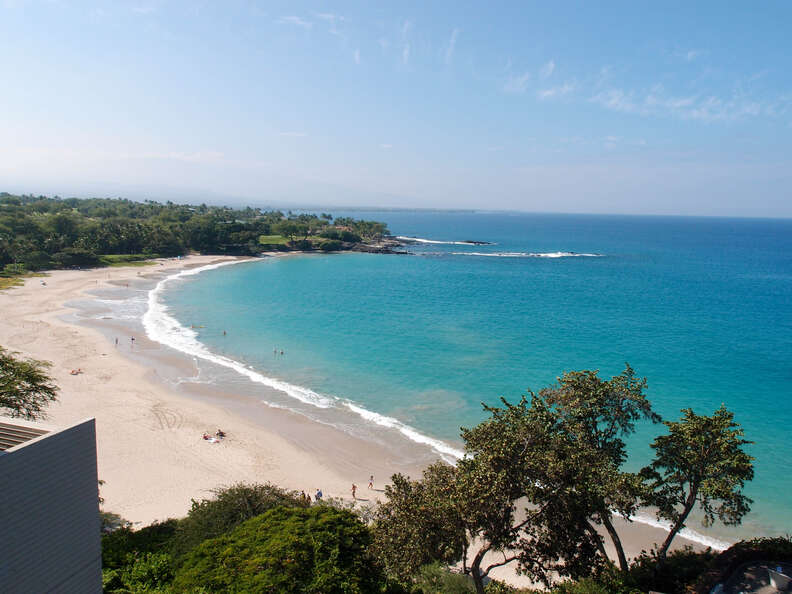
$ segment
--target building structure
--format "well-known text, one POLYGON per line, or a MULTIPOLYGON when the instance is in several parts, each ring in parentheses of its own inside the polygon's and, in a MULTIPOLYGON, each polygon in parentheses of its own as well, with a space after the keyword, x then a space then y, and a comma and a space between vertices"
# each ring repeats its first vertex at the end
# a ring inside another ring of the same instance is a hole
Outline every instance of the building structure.
POLYGON ((0 506, 0 592, 8 594, 28 594, 46 592, 91 594, 101 592, 101 543, 97 469, 95 422, 93 418, 62 429, 0 416, 0 488, 2 495, 0 506))

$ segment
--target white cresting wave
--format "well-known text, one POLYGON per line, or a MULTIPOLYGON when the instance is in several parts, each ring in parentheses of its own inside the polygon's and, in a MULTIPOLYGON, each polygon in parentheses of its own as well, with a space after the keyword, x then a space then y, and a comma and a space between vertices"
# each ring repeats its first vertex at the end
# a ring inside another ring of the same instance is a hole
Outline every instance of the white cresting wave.
POLYGON ((557 258, 580 257, 603 257, 604 254, 567 252, 451 252, 452 255, 488 257, 515 258, 557 258))
MULTIPOLYGON (((429 446, 446 461, 452 464, 464 456, 464 452, 440 440, 429 437, 396 419, 366 409, 349 400, 322 394, 309 389, 267 376, 236 360, 213 353, 197 339, 196 331, 185 327, 169 314, 166 306, 158 299, 170 282, 224 266, 256 260, 237 260, 213 264, 182 271, 162 279, 148 294, 148 308, 142 318, 144 328, 149 339, 194 357, 202 359, 233 370, 255 382, 279 391, 303 403, 322 409, 343 407, 371 423, 396 430, 412 441, 429 446)), ((730 547, 729 543, 701 534, 686 528, 679 533, 683 538, 720 551, 730 547)), ((634 521, 668 531, 670 524, 640 512, 630 518, 634 521)), ((261 401, 266 404, 278 408, 288 408, 277 404, 261 401)))
MULTIPOLYGON (((677 534, 686 539, 711 548, 717 551, 723 551, 730 547, 732 544, 697 532, 688 528, 684 528, 677 534)), ((666 521, 657 519, 642 512, 639 512, 629 518, 633 521, 661 529, 667 532, 670 531, 671 524, 666 521)))
POLYGON ((478 245, 474 243, 469 241, 450 241, 434 240, 422 238, 403 236, 398 236, 395 238, 403 241, 427 244, 433 244, 456 245, 478 245))
POLYGON ((197 339, 197 332, 184 326, 168 313, 168 309, 159 298, 169 283, 210 270, 238 263, 256 261, 254 260, 243 260, 212 264, 180 272, 162 279, 148 294, 148 308, 142 319, 144 329, 149 339, 194 357, 202 359, 235 371, 253 381, 283 393, 303 403, 322 409, 343 407, 369 422, 396 430, 412 441, 429 446, 445 460, 451 463, 463 457, 463 452, 441 441, 425 435, 396 419, 370 411, 348 400, 328 395, 321 394, 310 389, 267 376, 238 361, 212 352, 197 339))

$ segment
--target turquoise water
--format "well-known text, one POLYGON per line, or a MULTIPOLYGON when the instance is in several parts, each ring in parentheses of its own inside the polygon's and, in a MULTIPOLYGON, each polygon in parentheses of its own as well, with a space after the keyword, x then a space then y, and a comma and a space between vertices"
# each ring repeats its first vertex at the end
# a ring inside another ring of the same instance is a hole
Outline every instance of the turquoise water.
MULTIPOLYGON (((496 403, 501 395, 515 400, 529 388, 538 390, 566 370, 599 368, 604 376, 620 372, 627 361, 649 381, 649 396, 661 415, 674 419, 685 406, 707 414, 725 402, 755 444, 756 476, 748 492, 757 501, 740 534, 792 532, 792 398, 792 221, 688 218, 409 212, 345 213, 386 221, 393 233, 440 241, 483 240, 495 243, 487 246, 429 243, 410 246, 412 257, 354 254, 295 256, 213 269, 171 285, 163 297, 171 312, 183 325, 200 325, 196 337, 213 351, 244 362, 266 375, 324 394, 348 399, 370 411, 393 417, 425 434, 458 446, 459 426, 471 426, 483 418, 480 402, 496 403), (560 252, 590 255, 557 257, 560 252)), ((661 429, 646 425, 631 441, 631 465, 636 469, 649 459, 648 441, 661 429)))

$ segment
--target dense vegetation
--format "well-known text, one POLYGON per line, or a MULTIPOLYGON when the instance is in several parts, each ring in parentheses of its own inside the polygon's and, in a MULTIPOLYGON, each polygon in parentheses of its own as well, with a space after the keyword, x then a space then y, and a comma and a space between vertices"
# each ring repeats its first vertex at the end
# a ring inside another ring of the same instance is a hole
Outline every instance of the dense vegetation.
MULTIPOLYGON (((559 593, 630 593, 656 590, 672 593, 685 593, 717 566, 715 553, 684 549, 669 552, 672 541, 696 507, 707 523, 738 524, 752 503, 741 493, 745 482, 752 479, 752 459, 744 452, 745 440, 731 413, 722 407, 709 417, 685 409, 679 421, 664 422, 667 432, 654 441, 655 460, 638 474, 623 470, 626 454, 625 438, 639 421, 662 422, 643 393, 647 385, 628 365, 624 372, 605 381, 595 371, 567 372, 555 384, 514 404, 504 400, 502 407, 485 407, 490 417, 477 426, 461 432, 467 455, 455 467, 440 462, 427 468, 419 481, 395 474, 386 490, 387 501, 373 508, 355 509, 335 501, 311 505, 303 498, 269 485, 237 486, 218 492, 213 499, 194 503, 186 518, 153 525, 136 532, 123 528, 104 536, 105 591, 398 592, 421 593, 448 592, 506 593, 517 591, 488 577, 493 568, 508 565, 559 593), (638 506, 653 506, 659 517, 672 521, 673 529, 661 546, 628 561, 614 517, 628 519, 638 506), (606 552, 605 538, 617 553, 611 559, 606 552)), ((792 551, 787 539, 771 550, 792 551)))
POLYGON ((51 402, 57 399, 58 388, 47 374, 47 370, 51 365, 47 362, 16 357, 16 353, 12 353, 0 346, 0 413, 13 417, 21 417, 29 420, 42 419, 45 413, 44 408, 51 402))
POLYGON ((384 223, 346 218, 333 219, 331 215, 296 214, 250 208, 236 209, 227 207, 105 199, 50 198, 43 196, 16 196, 0 192, 0 271, 6 276, 45 269, 124 264, 149 257, 181 255, 193 251, 208 254, 253 255, 266 249, 273 250, 301 249, 331 251, 347 249, 364 241, 375 241, 388 232, 384 223))

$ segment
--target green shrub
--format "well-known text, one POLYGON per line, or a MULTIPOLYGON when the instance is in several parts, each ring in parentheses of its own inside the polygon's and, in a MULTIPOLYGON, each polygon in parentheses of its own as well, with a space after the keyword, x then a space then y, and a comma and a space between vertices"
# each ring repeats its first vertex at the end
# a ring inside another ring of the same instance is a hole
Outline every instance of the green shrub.
POLYGON ((202 587, 210 591, 244 592, 341 592, 352 594, 384 591, 386 581, 367 552, 370 536, 367 528, 350 512, 323 506, 311 508, 275 508, 240 525, 228 534, 204 542, 189 554, 177 571, 173 586, 176 592, 192 592, 202 587))
POLYGON ((328 240, 321 243, 320 247, 322 251, 327 252, 338 251, 342 249, 343 245, 341 241, 337 240, 328 240))
POLYGON ((97 255, 90 251, 79 247, 68 247, 53 255, 52 260, 57 266, 62 268, 85 267, 93 267, 99 265, 100 261, 97 255))
POLYGON ((102 536, 102 564, 104 569, 117 569, 127 566, 130 555, 137 555, 164 551, 167 547, 176 530, 177 520, 171 519, 161 523, 156 522, 139 530, 133 530, 128 527, 123 527, 102 536))
POLYGON ((710 550, 700 552, 694 551, 691 547, 687 546, 682 549, 673 551, 668 554, 664 563, 659 566, 657 557, 653 554, 644 552, 634 560, 630 568, 629 581, 642 591, 656 590, 668 594, 685 594, 688 584, 693 584, 709 567, 716 555, 710 550))
POLYGON ((213 499, 198 501, 193 500, 191 509, 187 517, 179 521, 177 529, 170 542, 169 549, 179 564, 180 558, 204 541, 221 535, 231 530, 240 524, 275 507, 295 507, 306 506, 307 502, 301 501, 297 493, 285 490, 270 484, 238 484, 227 488, 217 490, 213 499))
POLYGON ((167 553, 146 553, 136 559, 132 565, 127 567, 122 573, 122 580, 127 587, 134 592, 146 591, 148 592, 161 590, 169 586, 174 577, 171 558, 167 553))
POLYGON ((414 591, 423 594, 467 594, 476 592, 475 586, 471 578, 466 575, 452 572, 444 565, 440 563, 433 563, 424 566, 420 569, 416 577, 414 591))

